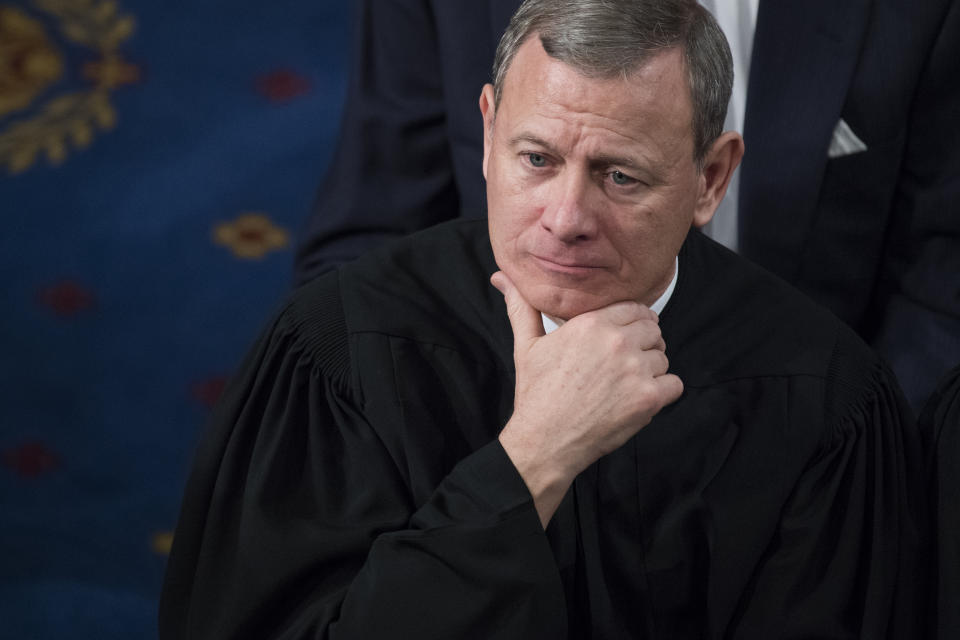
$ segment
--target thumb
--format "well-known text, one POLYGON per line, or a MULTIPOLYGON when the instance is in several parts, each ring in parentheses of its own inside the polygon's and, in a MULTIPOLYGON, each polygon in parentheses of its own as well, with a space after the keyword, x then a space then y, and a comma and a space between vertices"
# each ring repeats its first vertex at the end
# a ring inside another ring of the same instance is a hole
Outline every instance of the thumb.
POLYGON ((491 277, 490 281, 504 296, 508 317, 513 331, 515 345, 524 344, 545 335, 542 319, 540 312, 533 308, 520 293, 510 278, 501 271, 497 271, 491 277))

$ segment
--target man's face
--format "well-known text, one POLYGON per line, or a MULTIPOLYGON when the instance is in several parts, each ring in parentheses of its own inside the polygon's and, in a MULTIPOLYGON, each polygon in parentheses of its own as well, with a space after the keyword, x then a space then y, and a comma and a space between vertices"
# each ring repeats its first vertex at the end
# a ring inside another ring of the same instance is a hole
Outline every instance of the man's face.
POLYGON ((624 78, 590 79, 547 55, 535 34, 520 47, 507 73, 500 104, 494 115, 492 86, 487 85, 480 100, 485 122, 484 173, 486 177, 490 236, 496 262, 532 306, 553 318, 566 319, 625 299, 650 304, 665 290, 673 276, 674 260, 692 223, 705 224, 713 213, 713 203, 703 203, 704 182, 693 161, 692 110, 682 53, 676 49, 657 54, 641 69, 624 78))

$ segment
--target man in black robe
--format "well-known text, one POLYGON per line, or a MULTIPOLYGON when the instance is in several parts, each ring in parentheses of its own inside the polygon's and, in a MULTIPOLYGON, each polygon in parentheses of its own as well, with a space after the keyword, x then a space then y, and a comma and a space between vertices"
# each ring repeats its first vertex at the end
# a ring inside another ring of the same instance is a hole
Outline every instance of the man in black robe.
POLYGON ((890 372, 848 328, 780 281, 692 230, 709 221, 744 150, 739 135, 721 130, 732 79, 729 49, 713 19, 692 0, 530 0, 518 10, 498 49, 494 81, 481 92, 489 221, 454 222, 426 231, 312 282, 294 295, 242 366, 217 409, 187 489, 161 602, 160 638, 916 638, 921 629, 924 516, 916 432, 890 372))

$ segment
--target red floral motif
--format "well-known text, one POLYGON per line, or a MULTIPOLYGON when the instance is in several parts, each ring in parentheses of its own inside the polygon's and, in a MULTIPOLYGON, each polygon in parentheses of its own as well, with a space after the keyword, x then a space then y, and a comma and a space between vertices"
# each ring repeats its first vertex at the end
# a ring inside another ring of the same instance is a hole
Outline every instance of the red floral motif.
POLYGON ((95 300, 93 294, 87 289, 73 281, 66 280, 44 289, 39 292, 38 299, 41 304, 49 308, 57 315, 66 317, 75 315, 83 311, 89 310, 95 306, 95 300))
POLYGON ((25 442, 16 448, 3 451, 1 458, 4 465, 8 467, 22 477, 35 477, 52 470, 59 466, 60 461, 58 456, 41 442, 25 442))
POLYGON ((280 69, 257 77, 255 84, 257 92, 272 102, 277 103, 288 102, 309 92, 311 88, 310 82, 302 76, 288 69, 280 69))
POLYGON ((222 393, 226 385, 228 378, 225 376, 216 376, 194 383, 191 387, 191 394, 194 399, 204 406, 210 408, 215 405, 222 393))

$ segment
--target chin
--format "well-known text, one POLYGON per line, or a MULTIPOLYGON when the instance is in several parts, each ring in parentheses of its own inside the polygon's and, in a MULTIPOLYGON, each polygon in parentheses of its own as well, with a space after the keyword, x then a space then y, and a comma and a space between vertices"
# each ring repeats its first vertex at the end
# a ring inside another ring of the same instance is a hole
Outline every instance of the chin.
POLYGON ((531 305, 542 313, 555 319, 566 321, 584 313, 604 307, 614 301, 582 291, 541 284, 530 287, 529 293, 521 289, 521 292, 531 305))
POLYGON ((618 299, 611 294, 609 283, 597 278, 572 277, 562 274, 546 273, 528 264, 512 264, 508 263, 499 266, 514 283, 525 300, 536 309, 547 316, 565 321, 587 312, 601 308, 614 302, 618 299))

